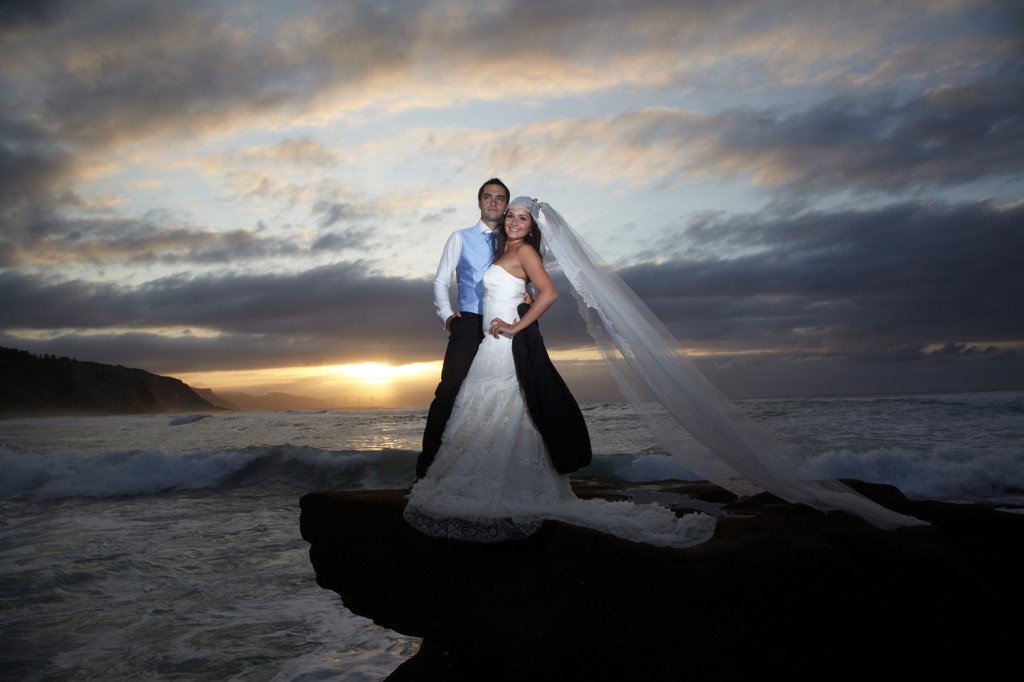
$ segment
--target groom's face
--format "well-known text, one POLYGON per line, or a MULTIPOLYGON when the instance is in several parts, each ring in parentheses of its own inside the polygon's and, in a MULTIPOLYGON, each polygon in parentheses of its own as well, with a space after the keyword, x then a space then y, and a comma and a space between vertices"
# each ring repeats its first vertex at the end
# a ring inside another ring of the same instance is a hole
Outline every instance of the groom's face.
POLYGON ((509 199, 504 189, 501 185, 492 184, 484 186, 479 201, 479 205, 481 212, 481 220, 492 225, 503 218, 509 199))

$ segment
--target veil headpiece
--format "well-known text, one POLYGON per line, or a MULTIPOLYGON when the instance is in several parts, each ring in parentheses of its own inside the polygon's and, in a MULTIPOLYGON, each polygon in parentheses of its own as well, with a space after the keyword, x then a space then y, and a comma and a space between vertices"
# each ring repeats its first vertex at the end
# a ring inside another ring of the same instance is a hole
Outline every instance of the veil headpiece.
POLYGON ((664 447, 684 466, 711 482, 742 495, 768 491, 789 502, 802 503, 823 510, 844 510, 884 529, 923 524, 927 522, 889 510, 834 479, 811 478, 783 455, 783 448, 737 413, 730 402, 679 349, 677 340, 627 284, 579 236, 555 209, 546 203, 519 196, 508 204, 528 209, 544 232, 545 262, 553 258, 570 282, 582 317, 624 395, 664 447))
POLYGON ((522 208, 528 211, 531 215, 536 223, 541 224, 541 213, 540 206, 537 200, 526 196, 521 196, 513 199, 508 203, 508 208, 522 208))

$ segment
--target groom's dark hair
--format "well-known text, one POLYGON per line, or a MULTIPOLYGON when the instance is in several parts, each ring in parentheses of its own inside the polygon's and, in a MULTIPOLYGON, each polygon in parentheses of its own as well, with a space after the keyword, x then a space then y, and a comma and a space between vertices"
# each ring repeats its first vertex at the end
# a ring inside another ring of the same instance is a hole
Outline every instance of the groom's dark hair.
POLYGON ((498 178, 491 178, 483 183, 478 190, 478 203, 481 199, 484 188, 489 185, 499 185, 505 189, 507 201, 512 199, 510 191, 506 185, 498 178))

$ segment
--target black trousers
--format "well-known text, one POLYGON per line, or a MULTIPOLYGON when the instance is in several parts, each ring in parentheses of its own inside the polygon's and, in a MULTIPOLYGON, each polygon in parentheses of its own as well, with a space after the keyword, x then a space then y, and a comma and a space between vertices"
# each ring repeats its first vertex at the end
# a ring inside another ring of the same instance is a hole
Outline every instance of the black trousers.
POLYGON ((443 362, 441 378, 428 412, 421 453, 418 458, 416 468, 416 476, 422 478, 426 473, 440 446, 445 426, 450 416, 461 385, 467 374, 484 335, 482 315, 461 311, 460 316, 453 318, 450 325, 449 339, 443 362))

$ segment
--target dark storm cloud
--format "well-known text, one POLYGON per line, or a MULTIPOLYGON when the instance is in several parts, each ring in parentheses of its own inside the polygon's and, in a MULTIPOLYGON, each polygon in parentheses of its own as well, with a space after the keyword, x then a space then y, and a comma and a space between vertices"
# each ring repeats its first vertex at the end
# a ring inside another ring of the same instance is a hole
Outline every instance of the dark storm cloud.
MULTIPOLYGON (((726 31, 737 13, 716 13, 701 3, 610 1, 593 8, 573 3, 527 2, 451 6, 414 2, 385 3, 371 2, 324 3, 287 11, 270 5, 258 14, 231 5, 182 0, 174 3, 15 3, 8 24, 40 29, 39 43, 28 43, 19 54, 46 83, 27 90, 24 103, 59 139, 100 146, 166 132, 204 132, 241 119, 294 106, 301 108, 317 97, 344 96, 365 97, 359 90, 384 78, 384 90, 370 96, 371 100, 390 99, 396 82, 422 88, 424 65, 435 78, 461 79, 465 74, 498 68, 507 74, 509 64, 521 59, 549 62, 549 74, 576 61, 605 60, 611 55, 643 53, 647 49, 675 50, 681 37, 697 37, 719 28, 715 44, 741 42, 746 31, 726 31), (528 25, 529 31, 498 31, 506 25, 528 25)), ((472 96, 501 97, 501 90, 484 90, 472 96)), ((736 12, 741 15, 753 11, 749 4, 736 12)))
POLYGON ((352 249, 361 249, 366 245, 368 237, 372 234, 372 230, 366 229, 350 228, 340 232, 331 231, 323 234, 314 241, 311 247, 312 251, 329 251, 333 252, 352 249))
POLYGON ((298 254, 305 250, 292 241, 276 237, 261 236, 254 230, 215 231, 192 226, 175 224, 159 212, 154 212, 150 220, 108 218, 86 219, 68 219, 51 212, 37 212, 25 217, 23 221, 11 219, 6 222, 7 233, 0 241, 6 248, 6 266, 42 264, 69 266, 78 263, 104 264, 115 263, 143 264, 158 263, 169 265, 225 263, 298 254))
MULTIPOLYGON (((738 60, 757 61, 747 42, 771 39, 788 45, 784 31, 797 31, 756 3, 738 3, 727 13, 703 3, 615 2, 582 8, 576 3, 527 2, 464 9, 453 22, 420 3, 346 3, 315 8, 306 17, 318 30, 299 30, 301 16, 279 16, 280 40, 267 40, 259 20, 221 15, 216 4, 183 2, 120 4, 77 3, 53 4, 40 16, 61 16, 59 37, 16 54, 44 76, 34 87, 16 88, 18 111, 27 112, 52 142, 51 148, 20 148, 0 161, 0 175, 11 192, 33 189, 52 176, 61 160, 53 150, 100 147, 160 134, 212 131, 291 107, 307 107, 314 98, 355 99, 366 96, 375 78, 407 80, 411 87, 420 87, 419 69, 428 63, 454 75, 453 65, 477 64, 477 70, 499 69, 521 57, 550 63, 549 73, 647 51, 689 64, 685 56, 714 63, 735 48, 738 60), (531 25, 531 31, 494 31, 507 22, 531 25)), ((634 147, 678 148, 677 159, 665 172, 700 172, 752 177, 765 185, 829 191, 904 191, 1020 174, 1023 98, 1020 37, 992 53, 1006 54, 1005 63, 990 63, 992 55, 957 56, 958 63, 981 64, 963 73, 973 77, 905 99, 876 93, 840 98, 798 112, 761 108, 735 109, 696 119, 668 111, 634 121, 634 147), (695 151, 694 138, 708 143, 695 151)), ((298 139, 280 148, 278 153, 320 154, 320 164, 330 164, 334 158, 314 141, 298 139)), ((265 178, 249 184, 241 196, 292 194, 297 190, 265 178)), ((856 21, 854 7, 849 13, 826 11, 820 23, 856 21)), ((611 130, 630 123, 628 113, 615 120, 611 130)), ((862 58, 876 65, 888 51, 862 58)), ((498 96, 504 91, 482 89, 478 97, 498 96)), ((986 7, 987 12, 1011 12, 997 3, 986 7)), ((822 28, 808 15, 807 30, 822 28)), ((797 53, 787 53, 782 61, 798 59, 797 53)))
POLYGON ((52 140, 48 134, 37 126, 0 114, 0 208, 24 206, 37 199, 48 197, 70 173, 73 167, 73 158, 52 140))
POLYGON ((54 22, 59 18, 61 10, 68 4, 69 0, 5 0, 0 6, 0 39, 6 35, 36 30, 54 22))
POLYGON ((846 190, 894 193, 980 181, 992 177, 1023 177, 1024 169, 1024 69, 1005 82, 946 87, 927 91, 904 101, 894 101, 886 95, 844 96, 796 113, 738 110, 718 116, 712 126, 717 129, 710 154, 702 159, 711 166, 752 175, 766 185, 785 185, 800 191, 839 191, 846 190))
POLYGON ((167 375, 195 371, 245 369, 316 364, 325 359, 343 356, 343 350, 316 338, 238 335, 226 334, 210 337, 186 333, 172 336, 138 332, 111 334, 65 334, 55 339, 35 340, 11 337, 0 332, 0 346, 21 349, 39 355, 53 355, 87 361, 141 368, 154 373, 167 375))
POLYGON ((660 106, 627 111, 608 117, 570 118, 513 131, 488 151, 492 163, 527 176, 538 167, 559 169, 593 183, 673 186, 726 181, 749 182, 778 198, 811 204, 831 195, 849 194, 861 197, 921 196, 959 186, 983 193, 1000 184, 1014 188, 1024 179, 1024 59, 1019 67, 990 74, 983 80, 914 91, 908 86, 897 92, 863 88, 813 104, 746 106, 707 113, 660 106))
POLYGON ((91 31, 80 33, 66 48, 71 53, 93 49, 93 68, 56 72, 43 111, 66 137, 88 143, 104 142, 169 129, 201 129, 220 118, 280 105, 294 95, 286 82, 296 69, 281 52, 266 44, 239 43, 230 37, 230 28, 211 11, 192 2, 183 7, 161 3, 147 3, 132 7, 92 8, 91 31))
POLYGON ((404 312, 411 287, 425 287, 421 282, 375 276, 361 263, 327 266, 292 275, 237 275, 190 277, 180 275, 154 280, 138 287, 129 287, 111 283, 99 284, 78 280, 51 283, 37 277, 12 273, 0 273, 6 304, 0 315, 0 326, 25 328, 88 327, 97 329, 127 327, 190 326, 242 333, 275 333, 300 329, 312 332, 335 332, 350 328, 353 318, 342 313, 346 307, 358 311, 363 318, 378 316, 367 311, 377 305, 404 312))
POLYGON ((87 144, 104 144, 167 131, 186 132, 218 127, 239 118, 303 103, 329 88, 360 85, 377 71, 413 63, 409 54, 416 42, 411 39, 421 10, 415 4, 393 12, 372 3, 349 3, 320 9, 321 14, 313 19, 321 29, 304 35, 297 24, 304 17, 283 11, 273 20, 282 32, 281 39, 267 39, 257 21, 241 32, 237 22, 248 23, 247 15, 221 16, 219 10, 231 7, 199 2, 119 4, 69 3, 61 18, 68 30, 62 33, 63 42, 53 46, 65 59, 52 61, 46 96, 37 102, 39 113, 61 137, 87 144))
MULTIPOLYGON (((104 144, 167 132, 201 132, 265 113, 305 107, 318 98, 358 100, 360 106, 392 99, 398 84, 431 107, 423 74, 428 73, 445 89, 477 73, 515 75, 514 64, 539 64, 545 81, 532 84, 558 90, 581 71, 621 68, 624 81, 644 81, 644 65, 659 64, 666 74, 645 87, 693 87, 693 82, 733 84, 734 73, 723 81, 718 66, 734 60, 761 70, 766 85, 831 70, 848 79, 851 71, 873 70, 890 55, 890 46, 851 36, 873 35, 868 17, 903 19, 916 8, 850 4, 808 12, 808 3, 733 2, 726 11, 713 3, 625 0, 595 4, 538 1, 468 4, 349 2, 307 6, 289 11, 269 4, 260 15, 226 3, 66 3, 59 15, 61 20, 47 46, 33 45, 36 70, 45 76, 46 86, 30 96, 35 113, 60 138, 91 144, 104 144), (853 66, 822 45, 837 30, 863 50, 853 66), (795 49, 800 34, 814 37, 795 49), (529 30, 497 30, 504 26, 524 26, 529 30), (763 42, 774 45, 769 56, 763 42), (794 74, 779 67, 788 63, 794 74)), ((503 89, 482 87, 464 96, 486 98, 503 97, 503 89)), ((956 55, 956 64, 986 64, 975 55, 956 55)), ((598 80, 583 89, 614 87, 616 79, 598 80)), ((938 72, 941 66, 917 62, 915 72, 938 72)), ((925 54, 949 57, 954 54, 947 44, 925 54)), ((987 7, 985 14, 1009 14, 997 4, 987 7)), ((901 72, 889 76, 897 80, 908 77, 901 72)))
POLYGON ((811 199, 834 193, 904 195, 992 180, 1018 180, 1024 177, 1024 67, 1004 80, 945 87, 902 96, 868 91, 836 97, 810 107, 744 107, 706 115, 662 107, 629 112, 599 122, 593 119, 573 122, 549 141, 547 162, 557 164, 564 155, 588 157, 592 136, 600 136, 612 152, 591 162, 601 168, 611 163, 622 167, 621 174, 637 173, 647 182, 654 176, 684 182, 714 178, 744 179, 765 188, 811 199))
POLYGON ((1024 271, 1020 266, 1020 254, 1024 252, 1024 205, 997 208, 986 202, 952 205, 910 202, 879 209, 828 213, 811 211, 783 218, 718 215, 690 225, 681 238, 658 245, 663 254, 678 254, 676 259, 633 266, 620 273, 679 337, 696 343, 718 340, 749 346, 816 349, 833 348, 844 354, 869 347, 880 349, 962 341, 1008 342, 1024 338, 1024 317, 1012 313, 1024 298, 1024 271), (726 258, 710 256, 713 251, 728 252, 742 245, 748 255, 726 258))
MULTIPOLYGON (((167 327, 196 329, 195 337, 177 337, 190 349, 205 349, 204 356, 181 357, 176 350, 169 353, 190 368, 203 369, 221 364, 221 368, 244 368, 253 354, 264 358, 275 349, 285 350, 283 360, 301 358, 314 364, 326 355, 334 362, 382 356, 396 361, 433 360, 438 348, 426 348, 425 341, 434 335, 440 343, 443 334, 429 335, 429 330, 440 327, 429 304, 430 290, 428 282, 375 275, 359 263, 326 266, 295 275, 237 276, 188 278, 181 276, 156 280, 138 288, 78 281, 50 282, 38 277, 0 272, 0 328, 43 329, 88 328, 101 333, 94 337, 73 336, 60 340, 61 355, 70 355, 78 349, 102 347, 101 338, 110 344, 103 357, 127 353, 121 365, 139 356, 132 348, 143 334, 120 335, 117 330, 167 327), (215 339, 204 337, 198 330, 215 330, 225 336, 215 339), (255 350, 233 356, 231 348, 236 345, 255 350)), ((165 347, 165 340, 150 339, 146 348, 165 347)), ((164 366, 169 361, 147 358, 164 366)))
POLYGON ((832 394, 998 390, 1020 389, 1024 380, 1024 351, 1009 349, 968 347, 955 354, 916 348, 897 349, 878 360, 866 362, 856 357, 795 352, 776 354, 697 358, 698 364, 707 376, 729 395, 735 397, 790 396, 832 394))
POLYGON ((320 216, 320 227, 327 228, 332 226, 340 221, 352 219, 356 217, 356 213, 348 204, 322 201, 318 201, 314 206, 312 210, 313 214, 320 216))
MULTIPOLYGON (((676 250, 677 258, 625 268, 621 274, 687 348, 713 346, 722 350, 787 349, 793 358, 827 356, 855 362, 914 362, 929 358, 931 346, 945 346, 942 355, 964 357, 996 352, 978 344, 1019 340, 1024 334, 1024 321, 1012 312, 1024 298, 1024 280, 1018 256, 1024 251, 1024 206, 999 208, 983 203, 950 206, 909 203, 872 211, 803 214, 770 220, 743 217, 692 226, 679 245, 666 245, 665 256, 676 250), (686 257, 686 242, 705 248, 741 241, 757 251, 739 258, 686 257)), ((187 362, 211 366, 231 353, 217 346, 240 343, 262 358, 279 348, 286 356, 327 354, 333 361, 386 349, 394 361, 434 360, 441 335, 429 304, 429 282, 376 275, 363 264, 338 264, 293 275, 178 277, 157 280, 137 288, 74 281, 54 282, 15 273, 0 274, 4 303, 0 312, 0 327, 37 329, 86 327, 116 335, 118 329, 170 327, 215 330, 225 335, 222 339, 188 338, 182 342, 211 356, 191 356, 187 362)), ((543 321, 545 333, 554 349, 589 345, 565 282, 556 270, 555 282, 564 295, 543 321)), ((248 362, 246 354, 238 354, 235 364, 248 362)), ((112 348, 131 345, 111 340, 112 348)))

